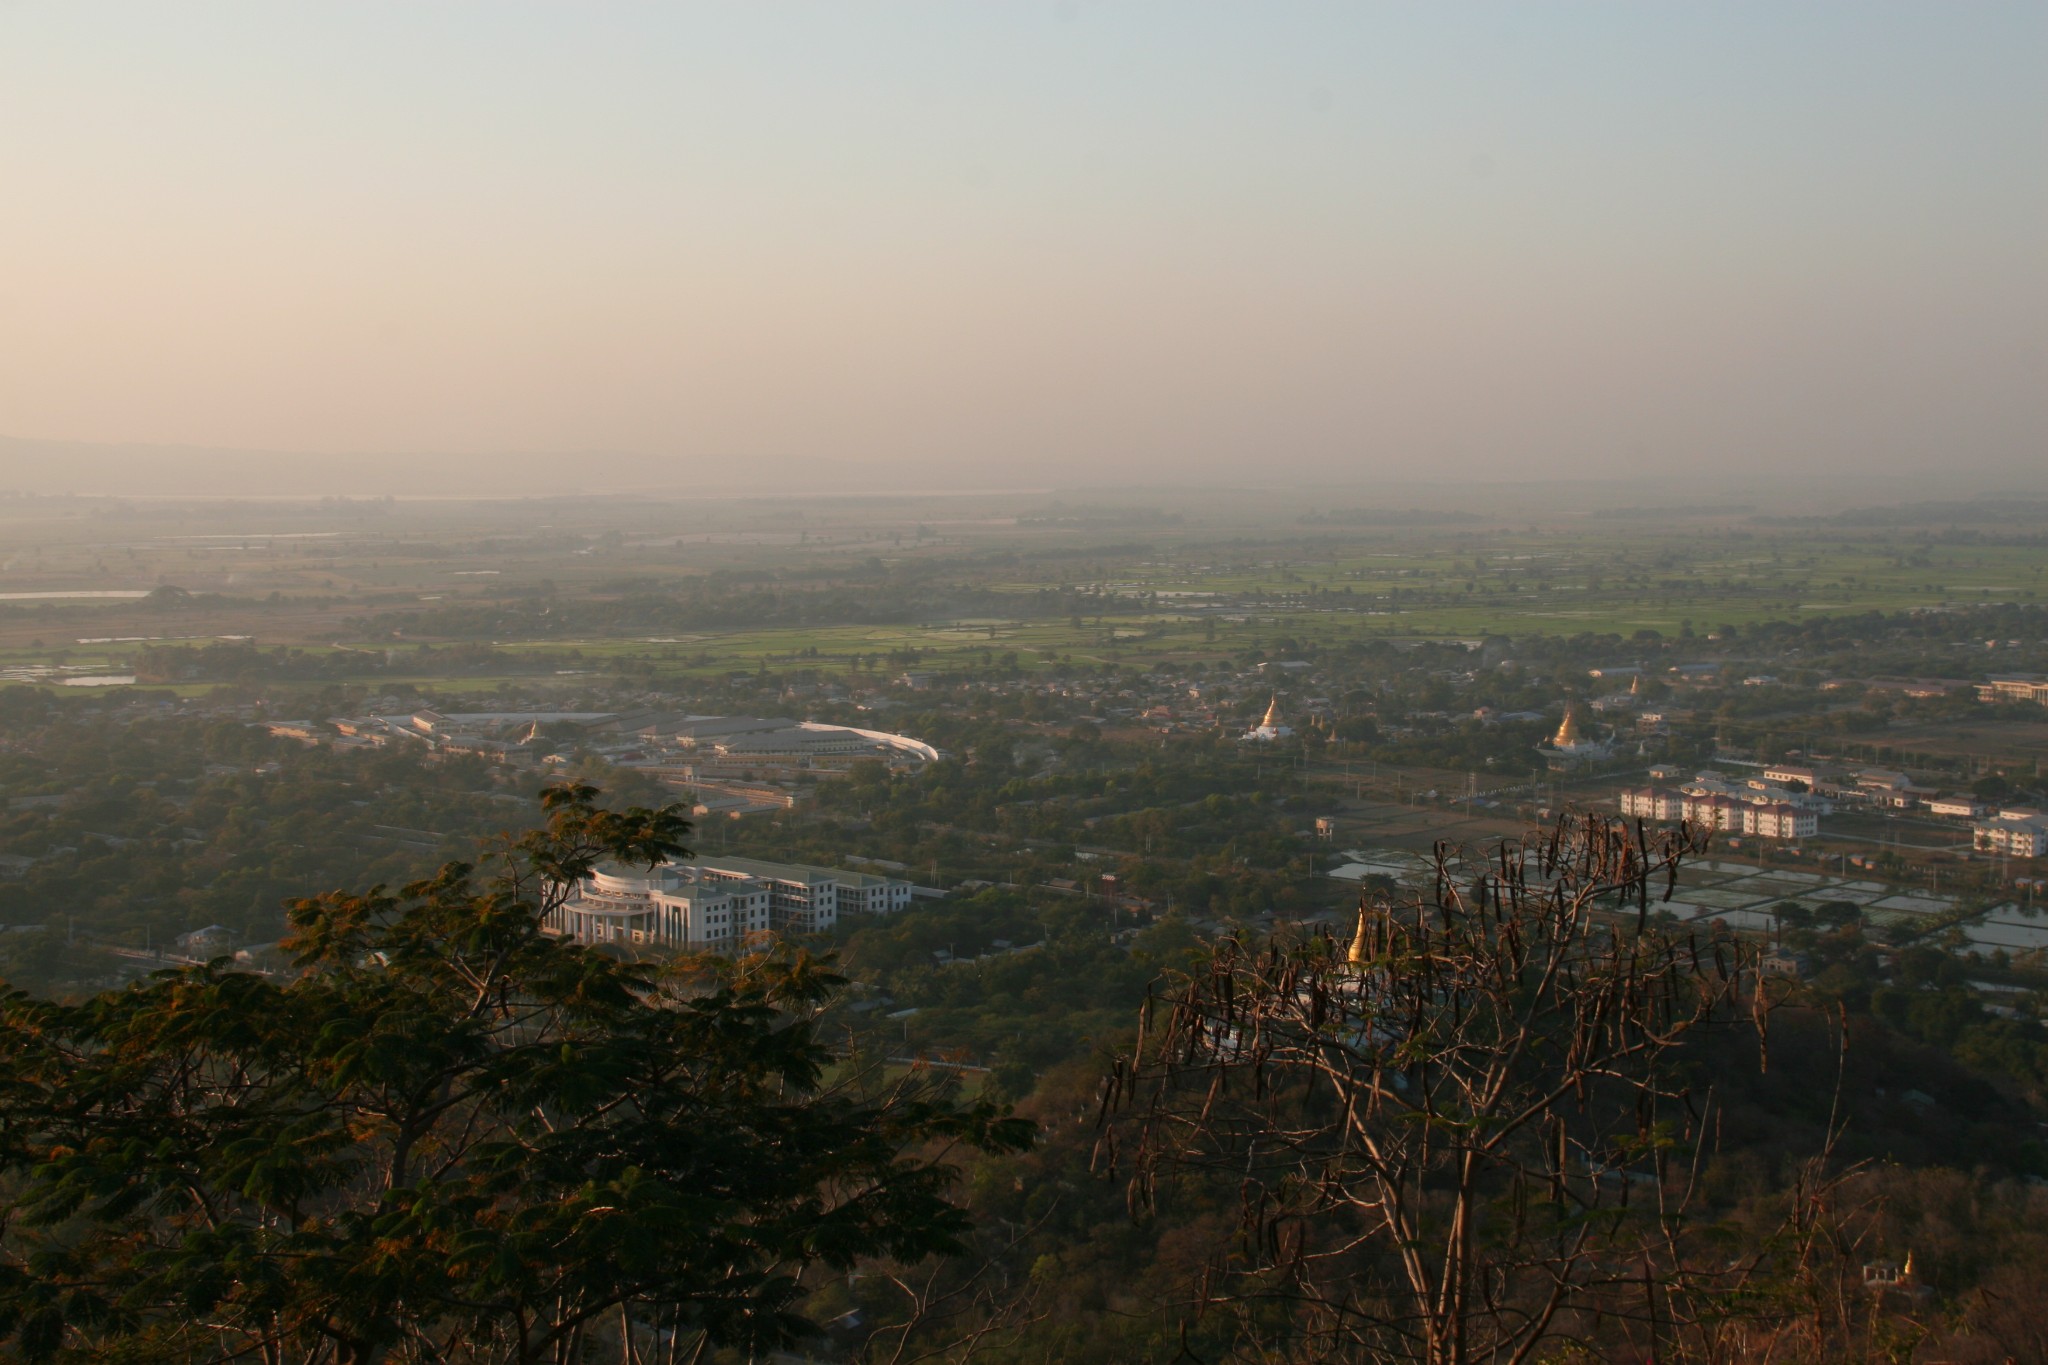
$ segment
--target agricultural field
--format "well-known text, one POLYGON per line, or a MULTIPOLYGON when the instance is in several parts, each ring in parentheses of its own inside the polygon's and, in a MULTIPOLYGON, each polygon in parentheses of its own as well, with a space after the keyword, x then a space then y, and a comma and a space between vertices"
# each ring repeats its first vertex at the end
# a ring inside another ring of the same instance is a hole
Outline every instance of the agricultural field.
MULTIPOLYGON (((1938 527, 1785 526, 1752 517, 1558 514, 1536 521, 1468 519, 1350 526, 1259 499, 1055 515, 1024 494, 954 498, 759 499, 690 504, 617 500, 202 502, 49 499, 0 502, 0 676, 55 685, 128 674, 146 646, 234 643, 361 658, 366 676, 431 683, 442 668, 418 646, 473 645, 520 659, 497 674, 467 658, 461 677, 538 680, 626 667, 652 678, 807 665, 834 671, 929 666, 1186 663, 1376 640, 1480 639, 1490 635, 1707 635, 1764 621, 2039 600, 2048 548, 2038 537, 1961 534, 1938 527)), ((340 657, 321 676, 349 676, 340 657)))

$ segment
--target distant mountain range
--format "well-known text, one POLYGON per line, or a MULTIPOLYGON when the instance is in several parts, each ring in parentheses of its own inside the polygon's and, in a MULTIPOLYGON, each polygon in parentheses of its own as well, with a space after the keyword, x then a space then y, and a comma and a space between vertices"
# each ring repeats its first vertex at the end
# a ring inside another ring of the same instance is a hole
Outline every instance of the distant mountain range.
POLYGON ((529 497, 646 495, 657 497, 762 497, 1000 493, 1033 495, 1029 517, 1052 517, 1050 524, 1083 523, 1102 513, 1101 499, 1140 500, 1162 518, 1209 504, 1227 514, 1253 503, 1332 527, 1388 528, 1558 515, 1640 519, 1841 517, 1845 523, 1876 526, 1933 520, 1997 522, 2035 517, 2048 491, 2048 465, 2021 470, 1960 464, 1924 472, 1813 472, 1759 476, 1730 471, 1704 483, 1691 468, 1633 467, 1620 474, 1532 478, 1466 475, 1389 452, 1373 452, 1334 468, 1311 457, 1266 451, 1249 479, 1241 461, 1214 472, 1106 459, 1089 465, 1054 458, 1025 464, 964 454, 941 461, 845 460, 811 456, 669 456, 612 451, 486 453, 328 454, 147 443, 100 443, 0 435, 0 493, 146 498, 529 497), (1069 489, 1068 504, 1049 512, 1038 498, 1069 489))
POLYGON ((864 483, 860 474, 828 460, 796 458, 724 461, 603 452, 423 455, 329 455, 171 445, 71 442, 0 435, 0 492, 140 497, 479 496, 552 496, 588 494, 713 492, 728 495, 857 490, 864 483))
POLYGON ((1927 501, 1855 508, 1824 517, 1758 517, 1756 521, 1766 524, 1827 524, 1851 527, 1873 527, 1950 525, 1959 527, 2018 524, 2037 529, 2048 527, 2048 499, 2010 496, 1986 496, 1968 501, 1927 501))

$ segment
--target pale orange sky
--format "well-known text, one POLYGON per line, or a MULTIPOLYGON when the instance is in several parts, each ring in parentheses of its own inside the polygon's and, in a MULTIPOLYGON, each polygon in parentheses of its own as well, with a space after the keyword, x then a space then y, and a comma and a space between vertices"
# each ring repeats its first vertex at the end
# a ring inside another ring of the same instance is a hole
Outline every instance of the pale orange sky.
POLYGON ((1705 6, 1010 5, 764 6, 101 4, 0 5, 0 435, 329 452, 629 451, 693 461, 817 459, 880 479, 950 470, 956 483, 1279 474, 1602 472, 1625 468, 2025 469, 2048 460, 2048 6, 1705 6))

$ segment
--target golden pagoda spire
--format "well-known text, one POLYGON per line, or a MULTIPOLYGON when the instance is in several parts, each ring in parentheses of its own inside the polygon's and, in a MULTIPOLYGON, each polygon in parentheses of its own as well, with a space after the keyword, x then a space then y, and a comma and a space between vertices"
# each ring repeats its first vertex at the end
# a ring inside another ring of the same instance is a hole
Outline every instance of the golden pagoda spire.
POLYGON ((1560 749, 1568 748, 1583 743, 1583 735, 1578 725, 1576 710, 1573 703, 1567 702, 1562 722, 1552 741, 1552 747, 1560 749))
POLYGON ((1277 692, 1271 696, 1268 709, 1261 723, 1261 728, 1276 726, 1279 722, 1279 718, 1277 706, 1277 692))
POLYGON ((1368 938, 1365 905, 1361 902, 1358 913, 1355 933, 1347 955, 1347 961, 1353 966, 1365 964, 1370 955, 1370 947, 1368 938))

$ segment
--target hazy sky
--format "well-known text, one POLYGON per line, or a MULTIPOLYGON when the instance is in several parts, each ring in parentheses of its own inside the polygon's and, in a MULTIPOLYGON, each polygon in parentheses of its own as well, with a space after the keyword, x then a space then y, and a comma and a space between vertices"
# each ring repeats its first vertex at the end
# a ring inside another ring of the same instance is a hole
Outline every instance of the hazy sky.
POLYGON ((0 434, 325 452, 627 451, 718 462, 821 460, 883 479, 913 469, 1011 485, 1057 479, 1613 471, 2048 467, 2048 5, 1823 3, 1583 5, 1188 3, 323 4, 0 2, 0 434))

